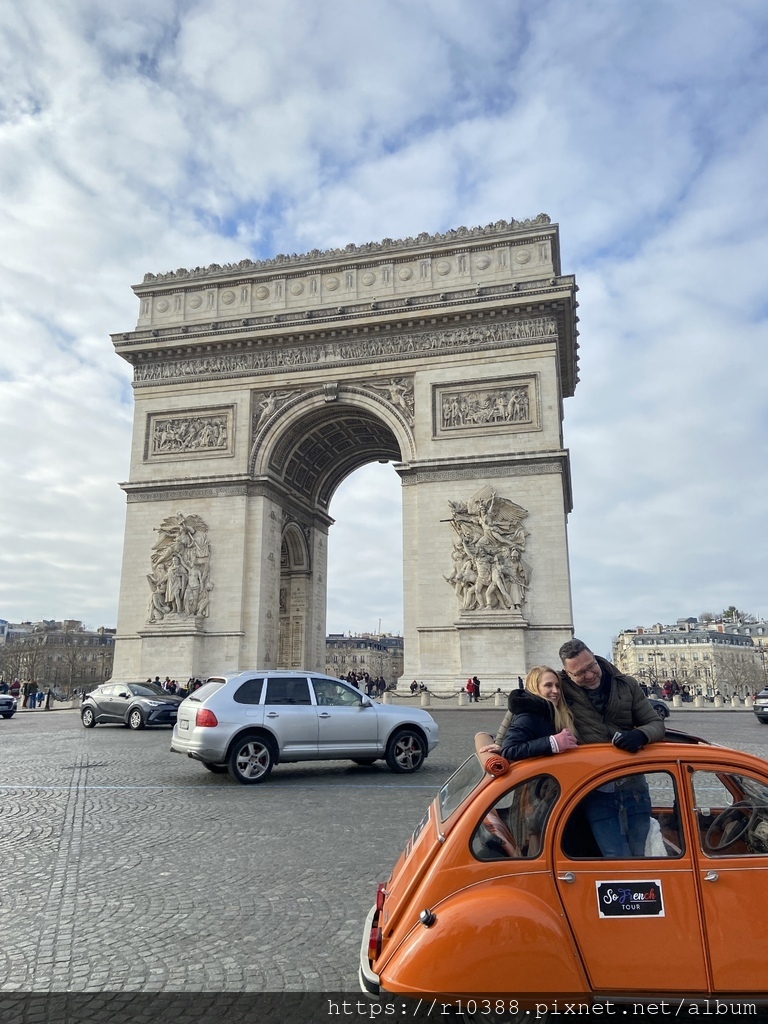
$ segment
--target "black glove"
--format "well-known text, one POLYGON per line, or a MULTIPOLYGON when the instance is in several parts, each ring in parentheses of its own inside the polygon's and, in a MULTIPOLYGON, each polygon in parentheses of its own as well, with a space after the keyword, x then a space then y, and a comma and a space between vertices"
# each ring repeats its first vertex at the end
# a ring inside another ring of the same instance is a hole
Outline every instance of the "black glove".
POLYGON ((644 733, 636 729, 623 732, 617 732, 613 738, 613 744, 617 747, 631 753, 636 753, 646 744, 647 739, 644 733))

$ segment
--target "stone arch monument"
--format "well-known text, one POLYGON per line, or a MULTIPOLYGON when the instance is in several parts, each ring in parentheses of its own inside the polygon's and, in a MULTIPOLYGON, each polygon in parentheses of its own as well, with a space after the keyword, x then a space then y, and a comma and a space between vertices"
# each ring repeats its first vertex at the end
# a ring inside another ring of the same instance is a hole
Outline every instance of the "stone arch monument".
POLYGON ((553 662, 559 645, 573 634, 565 520, 571 506, 569 459, 562 440, 562 403, 576 384, 576 284, 560 270, 558 227, 541 214, 535 218, 326 251, 146 276, 134 289, 141 303, 137 328, 112 337, 116 352, 134 366, 135 413, 126 525, 113 679, 185 678, 248 668, 299 667, 320 671, 325 663, 327 548, 332 494, 347 475, 371 461, 393 462, 403 484, 405 678, 451 689, 475 673, 487 684, 507 685, 534 663, 553 662))

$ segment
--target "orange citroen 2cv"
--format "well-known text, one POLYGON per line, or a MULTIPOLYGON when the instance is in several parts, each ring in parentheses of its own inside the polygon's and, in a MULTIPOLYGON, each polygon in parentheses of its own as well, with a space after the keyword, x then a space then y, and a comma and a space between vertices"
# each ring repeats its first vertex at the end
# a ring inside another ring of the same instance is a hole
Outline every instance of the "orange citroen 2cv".
MULTIPOLYGON (((358 974, 363 991, 374 997, 437 995, 455 1003, 471 995, 553 999, 566 994, 595 1003, 611 994, 625 998, 706 1000, 726 993, 768 998, 766 955, 768 875, 768 761, 676 732, 668 732, 666 741, 650 744, 635 756, 608 744, 586 745, 559 755, 510 763, 498 755, 474 753, 449 778, 418 825, 387 882, 380 885, 365 924, 358 974), (594 825, 593 807, 605 793, 621 791, 620 810, 607 825, 619 836, 634 829, 633 841, 618 854, 594 825)), ((475 750, 492 738, 479 733, 475 750)))

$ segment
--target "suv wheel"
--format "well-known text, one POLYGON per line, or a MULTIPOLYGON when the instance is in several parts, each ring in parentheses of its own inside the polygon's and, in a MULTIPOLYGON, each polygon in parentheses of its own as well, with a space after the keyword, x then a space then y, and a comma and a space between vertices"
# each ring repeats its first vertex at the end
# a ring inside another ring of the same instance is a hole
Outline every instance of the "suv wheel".
POLYGON ((768 716, 762 715, 758 715, 757 717, 759 722, 762 724, 768 724, 768 716))
POLYGON ((274 765, 275 755, 272 745, 262 737, 246 735, 237 739, 231 749, 228 761, 228 769, 232 778, 239 783, 248 785, 263 782, 269 775, 274 765))
POLYGON ((93 728, 96 724, 96 720, 94 712, 92 708, 87 706, 81 711, 81 717, 82 725, 86 728, 93 728))
POLYGON ((419 733, 409 729, 400 729, 395 732, 388 743, 386 754, 387 765, 393 772, 402 773, 411 773, 419 769, 422 765, 426 756, 426 750, 424 741, 419 733))
POLYGON ((143 715, 139 708, 134 708, 129 712, 128 719, 128 725, 130 729, 135 731, 143 729, 145 725, 143 715))

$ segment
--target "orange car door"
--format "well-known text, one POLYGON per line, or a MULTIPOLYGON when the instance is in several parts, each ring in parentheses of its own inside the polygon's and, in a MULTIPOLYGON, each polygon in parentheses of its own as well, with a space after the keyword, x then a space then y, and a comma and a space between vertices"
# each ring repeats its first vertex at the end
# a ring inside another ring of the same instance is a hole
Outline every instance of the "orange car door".
POLYGON ((765 895, 768 884, 768 783, 748 773, 723 767, 705 770, 689 768, 693 797, 693 815, 697 833, 696 867, 703 909, 708 951, 715 993, 765 993, 768 989, 768 974, 765 963, 765 895))
POLYGON ((593 990, 634 993, 707 992, 707 976, 696 891, 693 856, 683 830, 679 779, 671 771, 646 771, 604 778, 570 804, 555 833, 555 860, 558 891, 593 990))

